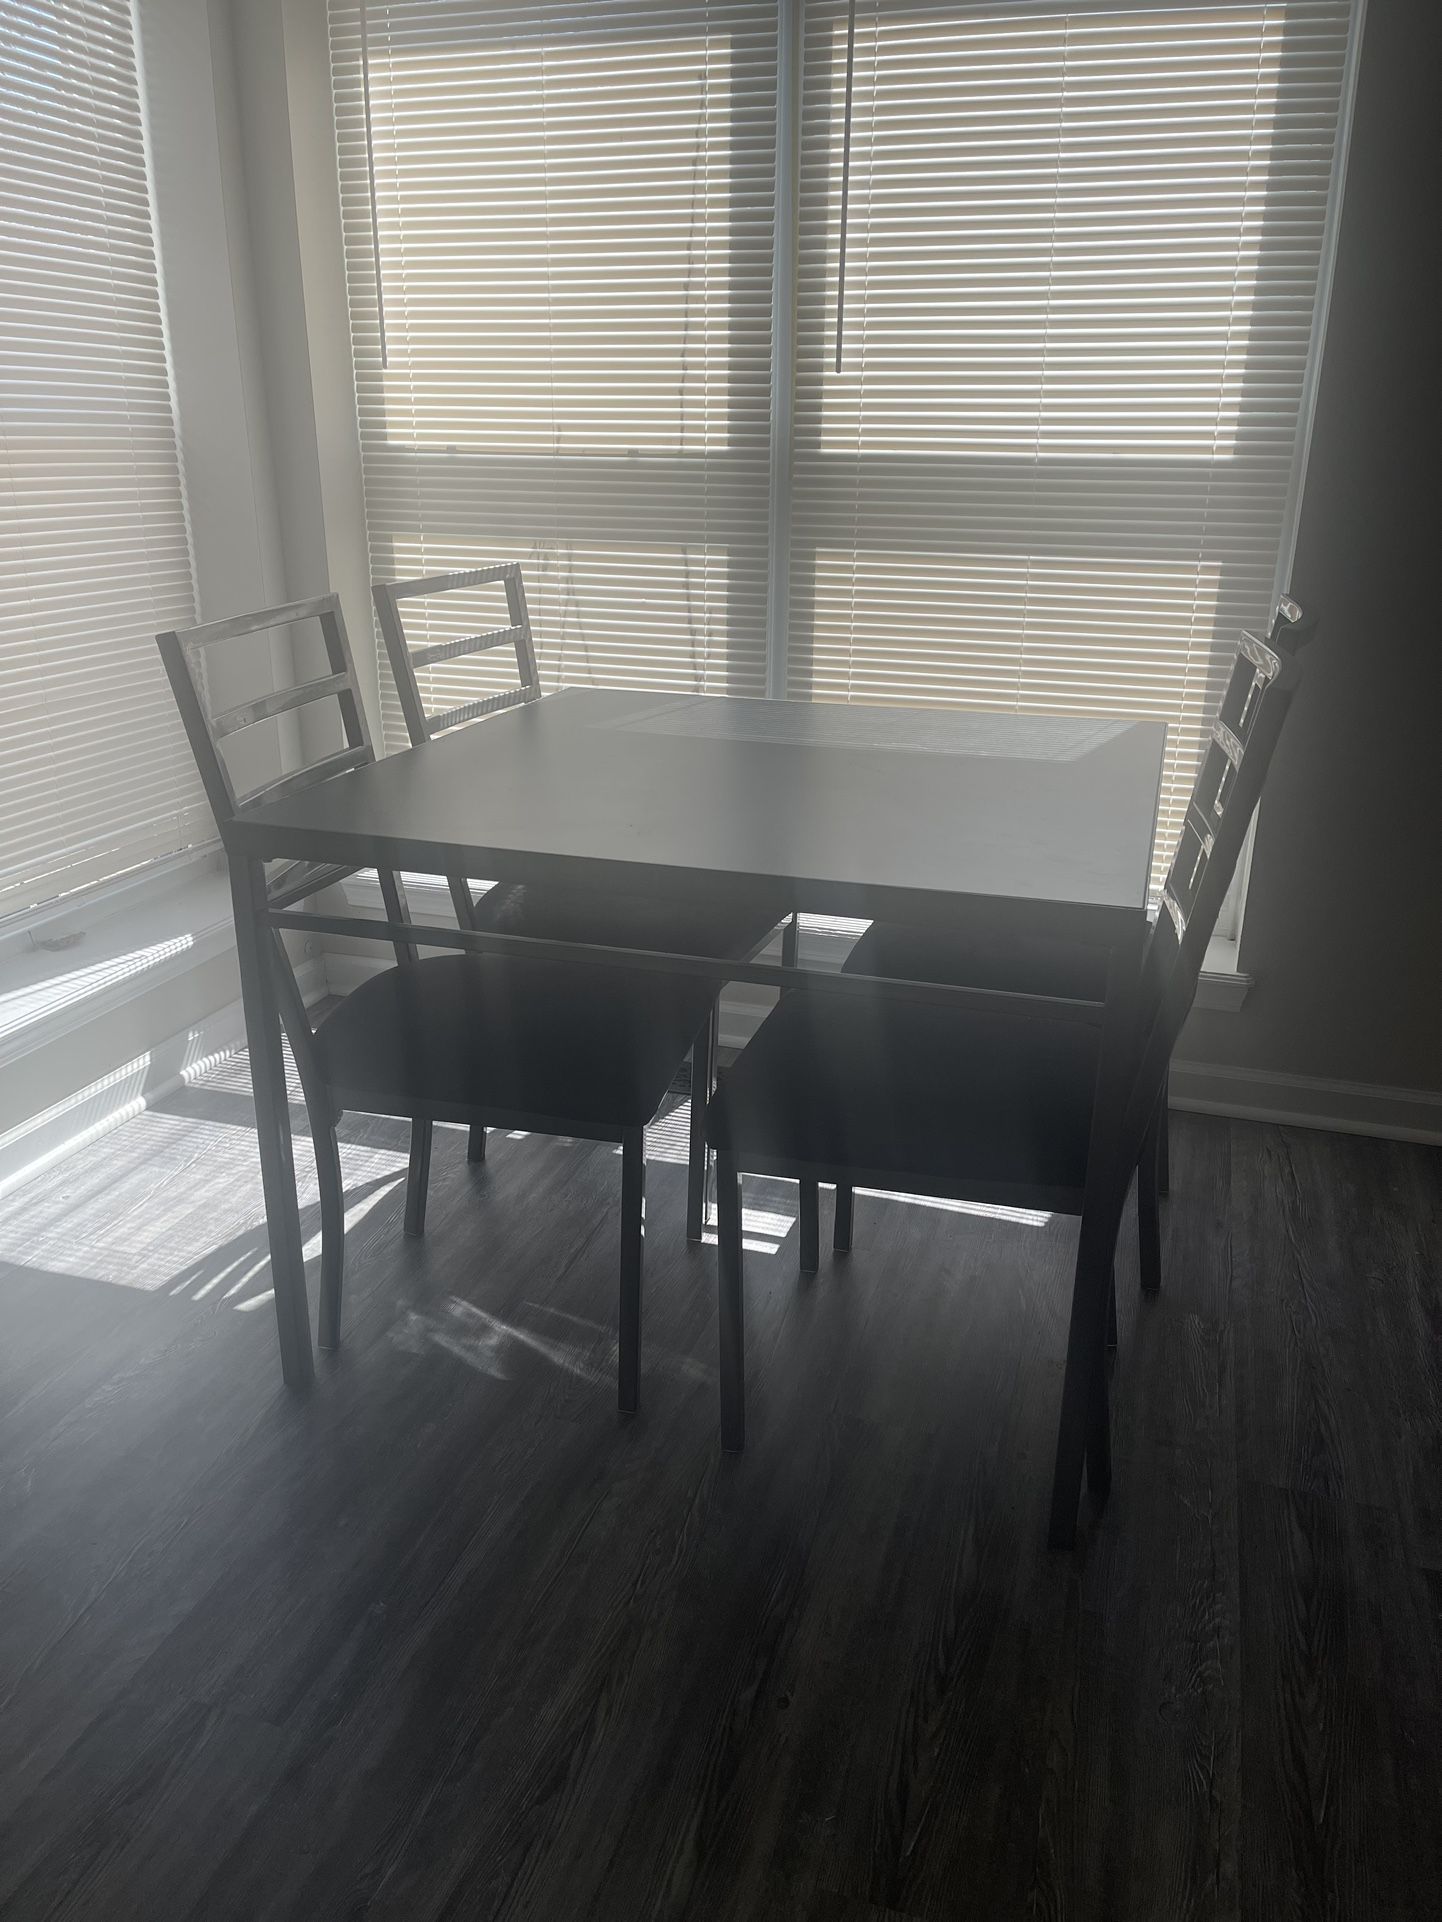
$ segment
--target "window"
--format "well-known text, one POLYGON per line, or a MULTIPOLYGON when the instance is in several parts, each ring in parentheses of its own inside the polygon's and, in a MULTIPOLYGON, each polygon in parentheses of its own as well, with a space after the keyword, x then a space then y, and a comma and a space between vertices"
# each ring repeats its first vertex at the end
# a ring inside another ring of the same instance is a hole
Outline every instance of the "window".
MULTIPOLYGON (((331 27, 346 244, 372 574, 391 579, 504 559, 523 560, 542 680, 764 694, 775 67, 775 6, 744 0, 586 6, 561 3, 421 5, 374 0, 332 6, 331 27)), ((407 605, 408 630, 417 642, 442 640, 492 616, 451 596, 407 605)), ((388 741, 406 740, 388 674, 382 673, 388 741)), ((474 694, 478 662, 461 668, 474 694)))
POLYGON ((348 256, 373 566, 377 574, 431 571, 486 557, 527 560, 544 676, 752 693, 780 684, 794 698, 1111 712, 1164 718, 1171 729, 1156 860, 1165 866, 1237 631, 1267 621, 1287 532, 1351 17, 1350 0, 1065 6, 1034 0, 804 0, 799 106, 778 95, 778 29, 788 7, 737 5, 332 3, 332 27, 348 256), (799 145, 794 314, 772 259, 775 156, 799 145), (767 552, 771 413, 784 414, 793 447, 784 556, 767 552), (766 638, 768 570, 784 567, 783 618, 766 638), (769 379, 772 339, 794 346, 789 391, 769 379))
POLYGON ((1345 0, 1158 7, 916 4, 916 0, 811 0, 805 45, 788 689, 796 697, 1121 713, 1169 722, 1155 880, 1160 885, 1238 632, 1268 622, 1287 510, 1326 216, 1350 10, 1345 0))
POLYGON ((0 247, 0 682, 0 915, 16 912, 206 838, 214 830, 155 648, 155 631, 194 619, 192 581, 160 304, 130 0, 29 0, 7 9, 0 27, 0 247))

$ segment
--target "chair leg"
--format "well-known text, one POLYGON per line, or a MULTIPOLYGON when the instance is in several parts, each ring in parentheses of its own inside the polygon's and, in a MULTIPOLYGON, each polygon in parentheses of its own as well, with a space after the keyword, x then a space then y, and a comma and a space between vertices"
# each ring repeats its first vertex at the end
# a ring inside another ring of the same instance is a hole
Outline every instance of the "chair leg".
POLYGON ((784 967, 793 968, 797 966, 799 947, 799 917, 797 913, 793 913, 784 925, 782 934, 781 963, 784 967))
POLYGON ((698 1243, 703 1237, 708 1166, 708 1153, 705 1141, 705 1113, 711 1090, 711 1075, 715 1049, 713 1037, 717 1019, 717 1007, 713 1005, 701 1034, 696 1039, 691 1050, 691 1076, 686 1237, 689 1242, 698 1243))
POLYGON ((487 1129, 485 1125, 477 1123, 471 1125, 468 1132, 467 1147, 467 1160, 469 1164, 482 1164, 486 1161, 487 1139, 487 1129))
POLYGON ((799 1267, 801 1275, 812 1276, 819 1270, 819 1187, 816 1181, 802 1178, 799 1185, 799 1267))
POLYGON ((1112 1477, 1112 1467, 1108 1383, 1104 1362, 1096 1371, 1088 1414, 1086 1448, 1086 1475, 1088 1492, 1092 1506, 1099 1514, 1109 1497, 1112 1477))
MULTIPOLYGON (((719 996, 713 1008, 708 1034, 708 1051, 705 1080, 708 1104, 719 1088, 719 1044, 720 1008, 719 996)), ((706 1172, 703 1190, 703 1230, 707 1210, 714 1192, 715 1170, 715 1155, 708 1150, 705 1163, 706 1172)))
POLYGON ((344 1207, 343 1184, 335 1126, 317 1127, 313 1124, 313 1139, 319 1189, 321 1233, 320 1303, 319 1308, 319 1345, 322 1350, 333 1350, 340 1345, 344 1236, 344 1207))
POLYGON ((622 1415, 634 1414, 638 1407, 645 1226, 645 1162, 644 1129, 632 1127, 622 1136, 621 1250, 619 1308, 618 1405, 622 1415))
POLYGON ((1164 1078, 1160 1101, 1158 1140, 1158 1174, 1157 1185, 1159 1194, 1163 1197, 1169 1196, 1169 1071, 1164 1078))
POLYGON ((1161 1188, 1162 1143, 1165 1129, 1165 1111, 1159 1107, 1148 1129, 1138 1166, 1137 1185, 1137 1210, 1140 1276, 1142 1293, 1154 1298, 1160 1292, 1162 1272, 1159 1195, 1161 1188))
POLYGON ((854 1211, 854 1190, 850 1184, 838 1182, 835 1191, 835 1200, 833 1234, 833 1247, 835 1252, 842 1253, 850 1252, 852 1246, 854 1211))
POLYGON ((420 1237, 424 1231, 432 1139, 432 1122, 414 1118, 412 1122, 404 1223, 404 1233, 410 1237, 420 1237))
POLYGON ((1107 1303, 1112 1267, 1114 1236, 1107 1243, 1089 1232, 1084 1222, 1074 1282, 1051 1503, 1048 1542, 1054 1550, 1073 1546, 1084 1465, 1092 1500, 1100 1508, 1110 1488, 1110 1452, 1105 1363, 1107 1303))
POLYGON ((1113 1262, 1108 1295, 1108 1314, 1106 1344, 1109 1351, 1115 1351, 1118 1346, 1118 1327, 1115 1267, 1113 1262))
POLYGON ((717 1192, 719 1259, 719 1365, 721 1446, 724 1452, 740 1453, 745 1444, 744 1321, 741 1182, 733 1156, 722 1152, 717 1155, 717 1192))

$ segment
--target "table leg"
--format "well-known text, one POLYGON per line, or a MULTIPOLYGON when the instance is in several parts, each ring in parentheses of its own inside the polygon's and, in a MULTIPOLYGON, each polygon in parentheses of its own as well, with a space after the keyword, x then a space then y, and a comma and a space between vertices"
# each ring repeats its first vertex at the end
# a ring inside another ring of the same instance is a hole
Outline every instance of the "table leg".
POLYGON ((1122 1200, 1130 1184, 1131 1169, 1121 1151, 1121 1132, 1128 1091, 1140 984, 1141 934, 1139 929, 1112 947, 1109 965, 1070 1320, 1050 1512, 1049 1546, 1068 1549, 1073 1541, 1084 1464, 1094 1507, 1100 1510, 1110 1490, 1111 1470, 1106 1351, 1116 1243, 1122 1200))
POLYGON ((278 1005, 274 976, 276 935, 259 918, 264 908, 264 871, 261 862, 231 856, 229 865, 243 1006, 245 1018, 283 1377, 289 1388, 304 1389, 313 1379, 314 1367, 278 1005))
POLYGON ((795 968, 798 964, 799 942, 799 915, 793 912, 783 926, 781 956, 782 967, 795 968))

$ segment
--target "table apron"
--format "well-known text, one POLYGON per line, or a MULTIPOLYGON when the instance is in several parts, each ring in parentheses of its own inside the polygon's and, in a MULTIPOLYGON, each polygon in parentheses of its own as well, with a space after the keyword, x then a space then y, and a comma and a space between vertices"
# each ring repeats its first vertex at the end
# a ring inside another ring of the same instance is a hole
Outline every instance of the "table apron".
POLYGON ((1101 1027, 1104 1014, 1103 1002, 1044 996, 964 985, 821 971, 782 964, 568 942, 495 932, 361 917, 275 910, 265 916, 269 925, 281 930, 457 950, 476 954, 511 955, 535 960, 575 962, 710 979, 718 986, 728 982, 855 996, 873 1001, 879 994, 895 999, 959 1009, 965 1007, 994 1014, 1013 1014, 1101 1027))
POLYGON ((778 920, 793 911, 830 917, 895 922, 935 932, 963 931, 985 937, 1036 934, 1106 948, 1124 940, 1145 916, 1144 907, 918 889, 890 883, 766 875, 708 869, 657 867, 646 863, 444 844, 370 835, 284 829, 250 823, 241 816, 224 825, 224 841, 229 854, 260 860, 303 860, 447 877, 457 875, 494 882, 519 882, 693 904, 752 906, 758 900, 775 902, 778 920))

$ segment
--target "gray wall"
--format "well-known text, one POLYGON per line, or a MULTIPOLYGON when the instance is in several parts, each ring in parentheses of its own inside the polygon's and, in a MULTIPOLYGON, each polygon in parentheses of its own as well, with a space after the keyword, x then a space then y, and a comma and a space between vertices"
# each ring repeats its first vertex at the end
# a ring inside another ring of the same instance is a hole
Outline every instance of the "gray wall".
POLYGON ((1178 1054, 1206 1064, 1442 1091, 1442 630, 1436 581, 1439 544, 1439 367, 1442 363, 1442 121, 1435 96, 1442 69, 1442 9, 1437 0, 1369 0, 1333 290, 1292 582, 1295 594, 1322 621, 1260 813, 1240 961, 1257 982, 1240 1014, 1194 1014, 1178 1054))

